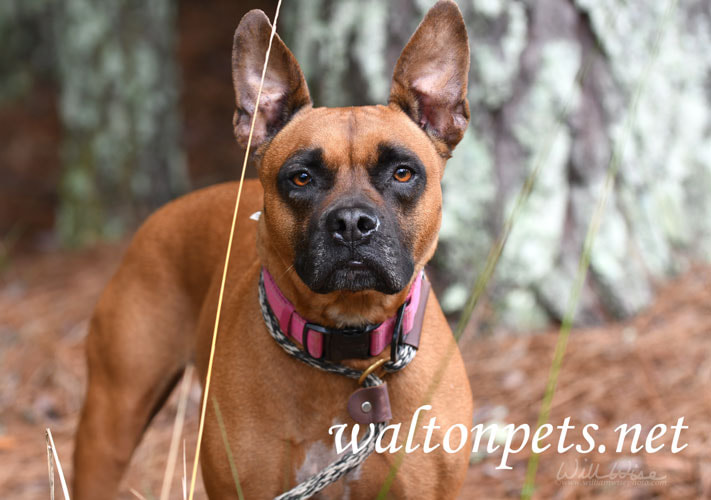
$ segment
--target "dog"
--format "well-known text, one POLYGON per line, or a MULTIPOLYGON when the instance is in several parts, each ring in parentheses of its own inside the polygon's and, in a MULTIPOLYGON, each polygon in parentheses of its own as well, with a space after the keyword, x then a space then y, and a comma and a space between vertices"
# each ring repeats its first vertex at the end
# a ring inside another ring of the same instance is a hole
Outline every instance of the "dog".
MULTIPOLYGON (((278 36, 274 38, 258 111, 255 106, 272 26, 263 11, 251 11, 242 18, 234 37, 232 70, 236 101, 234 133, 238 143, 247 144, 252 120, 257 112, 251 143, 260 179, 244 182, 222 305, 200 459, 206 491, 212 500, 237 496, 221 432, 225 428, 245 499, 274 498, 330 464, 336 456, 330 426, 353 422, 346 403, 358 384, 353 379, 322 371, 285 352, 267 329, 264 300, 274 317, 284 313, 303 319, 289 340, 305 356, 361 371, 398 353, 394 343, 420 336, 416 355, 407 367, 386 376, 390 423, 408 423, 421 405, 430 404, 438 423, 429 430, 431 443, 441 443, 446 429, 456 424, 471 425, 473 406, 466 370, 447 322, 421 271, 435 252, 441 220, 441 182, 446 163, 469 123, 467 88, 469 49, 465 24, 454 1, 441 0, 431 8, 404 49, 395 66, 388 105, 314 109, 307 84, 295 58, 278 36), (403 316, 421 324, 417 333, 396 337, 403 316), (374 351, 375 324, 391 326, 374 351), (218 403, 224 427, 218 425, 213 401, 218 403), (262 212, 256 223, 249 215, 262 212)), ((205 381, 237 183, 227 183, 193 192, 162 207, 140 227, 96 306, 87 337, 88 387, 76 437, 74 499, 113 498, 127 464, 146 427, 172 391, 188 363, 193 362, 205 381)), ((417 447, 405 455, 390 483, 389 496, 396 498, 455 498, 467 469, 471 437, 467 442, 457 454, 417 447)), ((375 498, 401 456, 390 453, 373 453, 360 465, 318 493, 318 498, 375 498)), ((421 425, 412 437, 421 444, 426 435, 421 425)), ((370 401, 354 410, 371 410, 370 401)))

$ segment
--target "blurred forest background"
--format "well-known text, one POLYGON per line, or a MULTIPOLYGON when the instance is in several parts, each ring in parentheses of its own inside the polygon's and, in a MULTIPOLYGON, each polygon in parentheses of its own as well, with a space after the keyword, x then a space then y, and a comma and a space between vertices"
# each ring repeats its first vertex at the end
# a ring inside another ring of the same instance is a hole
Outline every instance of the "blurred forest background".
MULTIPOLYGON (((526 179, 535 170, 540 174, 516 221, 472 330, 515 333, 498 337, 480 335, 475 345, 462 341, 477 406, 476 420, 535 424, 557 326, 564 313, 590 219, 610 165, 620 168, 591 256, 591 265, 576 320, 585 333, 574 332, 551 419, 564 415, 605 425, 630 419, 651 425, 688 415, 694 440, 685 456, 628 457, 624 463, 668 473, 668 483, 624 489, 563 487, 572 497, 645 498, 695 498, 711 494, 710 360, 711 302, 710 272, 711 246, 711 5, 707 0, 645 2, 623 0, 457 0, 469 28, 471 59, 469 98, 473 121, 445 172, 441 243, 431 270, 443 307, 455 320, 526 179)), ((230 69, 232 35, 243 13, 260 7, 273 19, 276 0, 3 0, 0 4, 0 369, 0 451, 17 457, 17 467, 0 467, 0 487, 20 498, 46 498, 46 468, 40 424, 53 426, 59 447, 68 455, 84 381, 82 344, 89 314, 133 230, 154 208, 190 190, 239 177, 243 154, 232 137, 233 94, 230 69)), ((317 107, 386 103, 394 61, 433 0, 284 0, 278 31, 299 60, 317 107)), ((176 403, 172 400, 140 451, 128 482, 148 489, 159 480, 176 403)), ((518 496, 527 456, 520 456, 511 472, 494 470, 496 460, 479 457, 466 484, 481 497, 518 496)), ((541 470, 543 499, 562 487, 554 482, 558 463, 544 463, 541 470)), ((199 391, 196 387, 187 423, 194 426, 199 391)), ((609 465, 620 457, 596 457, 609 465)))
MULTIPOLYGON (((460 309, 528 173, 541 167, 534 189, 507 243, 489 294, 495 322, 523 331, 537 330, 561 319, 575 271, 586 228, 613 156, 619 154, 619 175, 592 255, 591 270, 577 318, 584 325, 626 317, 650 303, 656 285, 694 260, 709 260, 711 251, 711 159, 711 55, 711 5, 705 0, 642 3, 617 0, 473 0, 459 2, 469 28, 472 52, 470 90, 472 125, 449 165, 444 181, 445 206, 440 249, 436 260, 443 305, 450 314, 460 309)), ((5 0, 0 7, 0 73, 0 231, 5 255, 15 247, 41 249, 83 245, 125 237, 152 209, 189 190, 237 177, 241 154, 232 138, 230 122, 233 104, 229 63, 231 36, 242 12, 259 7, 273 16, 275 1, 173 1, 5 0)), ((304 67, 316 106, 386 103, 392 67, 400 51, 431 3, 427 0, 313 0, 285 2, 279 31, 304 67)))

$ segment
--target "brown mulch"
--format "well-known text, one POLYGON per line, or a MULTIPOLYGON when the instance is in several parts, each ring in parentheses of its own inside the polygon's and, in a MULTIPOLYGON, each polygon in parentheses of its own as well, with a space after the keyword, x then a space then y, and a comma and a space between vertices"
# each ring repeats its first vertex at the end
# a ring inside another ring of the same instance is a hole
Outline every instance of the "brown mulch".
MULTIPOLYGON (((604 444, 607 453, 577 454, 573 451, 563 454, 547 452, 541 455, 537 479, 537 496, 541 498, 711 498, 711 394, 711 269, 699 267, 661 288, 656 301, 647 311, 625 323, 572 332, 558 381, 549 422, 559 426, 567 416, 576 429, 569 432, 567 443, 579 443, 585 447, 580 428, 587 423, 597 423, 596 445, 604 444), (630 453, 630 436, 622 453, 615 453, 619 436, 614 430, 619 424, 642 425, 641 445, 654 424, 666 424, 668 431, 654 445, 665 443, 664 448, 655 453, 630 453), (688 447, 676 454, 670 452, 673 431, 669 428, 681 417, 689 428, 682 431, 678 444, 688 443, 688 447), (578 483, 586 481, 585 472, 597 470, 597 475, 580 485, 571 480, 558 481, 558 474, 572 476, 578 464, 578 483), (625 472, 654 476, 659 480, 632 480, 625 472), (600 484, 610 472, 607 484, 600 484)), ((542 335, 498 338, 467 342, 462 345, 478 410, 475 420, 485 421, 498 412, 503 422, 535 426, 557 339, 557 330, 542 335)), ((527 453, 521 452, 508 462, 514 470, 496 470, 500 453, 470 468, 465 491, 483 492, 482 497, 516 497, 520 492, 526 470, 527 453)), ((555 448, 559 434, 556 430, 549 441, 555 448)))
MULTIPOLYGON (((542 454, 536 482, 536 498, 698 498, 711 496, 711 455, 706 447, 711 435, 711 395, 708 390, 711 373, 711 268, 697 268, 662 288, 656 303, 646 312, 628 322, 600 328, 572 331, 549 421, 559 426, 567 416, 574 427, 565 443, 585 444, 579 429, 586 423, 599 424, 595 445, 604 444, 608 452, 581 455, 571 451, 561 455, 550 451, 542 454), (680 442, 689 446, 677 454, 670 453, 671 430, 654 444, 666 444, 658 453, 629 453, 629 442, 623 452, 615 453, 618 424, 642 424, 642 442, 654 424, 673 425, 682 415, 688 428, 682 432, 680 442), (571 480, 577 459, 579 471, 597 469, 598 477, 616 469, 617 477, 587 485, 583 475, 571 480), (630 470, 663 479, 635 481, 618 473, 630 470), (568 475, 562 481, 556 480, 561 471, 568 475)), ((85 385, 83 342, 89 315, 99 294, 120 258, 121 247, 107 246, 76 253, 57 253, 16 258, 0 277, 0 498, 49 498, 44 427, 51 427, 66 474, 71 477, 72 437, 85 385)), ((470 375, 476 406, 476 421, 535 425, 556 341, 557 330, 532 336, 502 336, 480 339, 466 337, 461 345, 470 375)), ((123 485, 122 498, 135 498, 128 489, 132 487, 147 498, 159 493, 176 405, 175 394, 150 428, 133 461, 123 485)), ((475 456, 461 498, 514 498, 520 495, 528 457, 527 452, 510 455, 511 470, 497 470, 501 452, 475 456)), ((199 388, 193 385, 185 433, 189 476, 196 429, 199 388)), ((173 498, 180 498, 181 462, 172 485, 173 498)), ((546 441, 556 445, 559 434, 557 430, 546 441)))
MULTIPOLYGON (((67 480, 71 477, 73 437, 84 392, 86 374, 83 345, 89 318, 98 296, 118 264, 122 251, 120 247, 106 246, 82 252, 50 254, 16 259, 0 278, 0 498, 47 499, 49 492, 44 428, 51 429, 67 480)), ((121 499, 137 498, 130 491, 131 487, 148 499, 157 496, 160 490, 176 407, 176 394, 157 416, 138 449, 123 484, 121 499)), ((190 458, 194 451, 200 393, 199 385, 194 384, 191 394, 185 430, 186 454, 190 458)), ((172 489, 172 498, 181 498, 182 452, 172 489)), ((196 498, 205 498, 200 481, 196 498)), ((61 496, 57 482, 57 494, 61 496)))

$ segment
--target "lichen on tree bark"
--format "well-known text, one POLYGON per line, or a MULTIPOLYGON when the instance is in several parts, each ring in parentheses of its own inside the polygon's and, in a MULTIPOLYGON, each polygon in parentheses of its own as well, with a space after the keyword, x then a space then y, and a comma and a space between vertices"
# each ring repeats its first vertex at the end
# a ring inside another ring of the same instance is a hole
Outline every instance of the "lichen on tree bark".
POLYGON ((187 175, 180 144, 180 123, 178 113, 178 80, 175 55, 176 3, 168 0, 125 0, 109 1, 65 0, 56 5, 54 32, 56 39, 57 67, 61 89, 60 112, 65 131, 64 148, 62 152, 64 167, 58 228, 65 241, 78 244, 101 238, 117 237, 148 212, 188 189, 187 175))
MULTIPOLYGON (((650 302, 657 281, 682 269, 690 259, 711 259, 711 254, 711 189, 711 92, 711 9, 705 0, 683 1, 670 10, 668 1, 647 3, 600 0, 460 0, 459 4, 468 25, 472 53, 469 96, 472 113, 471 127, 449 163, 443 182, 445 196, 440 248, 434 264, 451 284, 441 297, 444 308, 451 312, 461 307, 527 175, 542 161, 540 174, 522 214, 516 222, 488 292, 502 322, 523 332, 561 319, 578 264, 584 236, 614 151, 621 151, 618 176, 592 253, 591 268, 578 312, 578 324, 628 316, 650 302), (652 50, 661 25, 663 33, 656 56, 652 50), (641 88, 638 106, 632 111, 633 98, 641 88)), ((281 23, 287 39, 308 77, 316 105, 347 105, 386 102, 390 73, 397 56, 431 2, 415 0, 380 1, 317 0, 306 3, 286 3, 281 23)))

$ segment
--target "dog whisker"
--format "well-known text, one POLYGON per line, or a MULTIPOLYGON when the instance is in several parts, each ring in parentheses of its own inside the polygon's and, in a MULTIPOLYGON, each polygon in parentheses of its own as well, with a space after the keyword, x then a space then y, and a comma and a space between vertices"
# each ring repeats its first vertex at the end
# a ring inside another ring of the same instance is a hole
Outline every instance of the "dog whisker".
POLYGON ((281 279, 287 275, 288 273, 293 272, 291 273, 295 272, 293 263, 292 265, 288 266, 285 270, 279 277, 279 279, 281 279))

